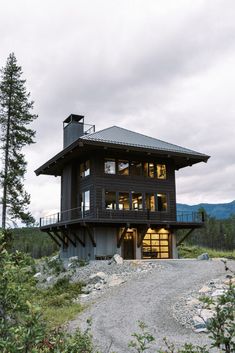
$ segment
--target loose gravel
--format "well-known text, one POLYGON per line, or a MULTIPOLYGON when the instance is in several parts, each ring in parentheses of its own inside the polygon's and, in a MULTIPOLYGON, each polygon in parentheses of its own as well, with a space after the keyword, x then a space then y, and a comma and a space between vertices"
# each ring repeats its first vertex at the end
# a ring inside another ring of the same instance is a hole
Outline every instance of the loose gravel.
MULTIPOLYGON (((92 318, 92 332, 95 343, 101 352, 106 352, 111 345, 110 352, 123 353, 131 352, 127 344, 132 338, 133 332, 138 332, 138 321, 144 321, 148 326, 150 331, 156 338, 156 342, 150 351, 155 353, 158 348, 164 347, 163 338, 166 337, 178 347, 187 342, 191 342, 195 344, 211 344, 206 333, 196 334, 187 323, 191 318, 185 305, 185 298, 189 299, 191 294, 193 300, 195 293, 212 279, 221 280, 225 278, 224 264, 219 260, 200 261, 194 260, 158 260, 154 261, 124 261, 123 265, 110 264, 106 261, 95 261, 87 266, 77 269, 74 280, 82 280, 86 282, 91 275, 101 271, 110 276, 115 274, 125 279, 124 283, 111 288, 103 286, 101 290, 92 291, 87 297, 93 300, 87 300, 88 305, 86 310, 75 320, 69 323, 68 329, 71 333, 78 327, 85 330, 87 319, 92 318)), ((235 261, 228 261, 229 267, 235 270, 235 261)))

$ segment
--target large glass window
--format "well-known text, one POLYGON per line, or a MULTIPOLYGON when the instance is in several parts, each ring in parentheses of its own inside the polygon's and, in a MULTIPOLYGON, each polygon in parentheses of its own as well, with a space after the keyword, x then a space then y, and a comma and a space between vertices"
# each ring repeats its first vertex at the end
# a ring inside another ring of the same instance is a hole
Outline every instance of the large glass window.
POLYGON ((80 177, 82 177, 82 178, 90 175, 90 161, 88 160, 80 164, 80 177))
POLYGON ((116 172, 116 165, 115 160, 109 159, 105 159, 104 166, 104 172, 107 174, 115 174, 116 172))
POLYGON ((163 193, 159 194, 161 193, 157 194, 157 205, 158 211, 167 211, 167 198, 166 194, 163 193))
POLYGON ((154 163, 144 162, 144 176, 154 178, 154 163))
POLYGON ((148 163, 148 176, 152 178, 154 178, 154 163, 148 163))
POLYGON ((166 165, 164 164, 157 164, 156 166, 156 170, 157 178, 160 179, 166 179, 166 165))
POLYGON ((125 192, 119 192, 119 210, 129 210, 130 208, 129 197, 129 193, 125 192))
POLYGON ((141 193, 132 193, 132 209, 135 210, 142 210, 143 207, 142 198, 143 200, 142 195, 141 193))
POLYGON ((141 176, 142 174, 142 163, 140 162, 132 161, 131 164, 131 175, 136 176, 141 176))
POLYGON ((105 208, 108 209, 114 209, 112 210, 116 209, 116 192, 112 192, 106 191, 105 194, 105 208))
POLYGON ((146 193, 145 201, 145 205, 146 209, 151 211, 155 211, 155 197, 153 193, 146 193))
POLYGON ((125 160, 118 160, 118 174, 121 175, 129 175, 129 162, 125 160))
POLYGON ((89 211, 90 209, 90 190, 88 190, 81 193, 81 207, 82 211, 89 211))

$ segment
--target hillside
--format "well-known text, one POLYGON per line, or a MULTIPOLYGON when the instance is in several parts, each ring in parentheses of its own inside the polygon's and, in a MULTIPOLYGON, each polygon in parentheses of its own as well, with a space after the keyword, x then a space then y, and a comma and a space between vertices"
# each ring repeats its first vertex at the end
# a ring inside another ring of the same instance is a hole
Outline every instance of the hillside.
POLYGON ((229 203, 221 203, 215 204, 203 203, 195 205, 190 205, 177 203, 177 212, 182 212, 180 211, 187 212, 196 212, 199 208, 204 208, 208 215, 217 219, 224 219, 228 218, 233 214, 235 214, 235 200, 229 203))

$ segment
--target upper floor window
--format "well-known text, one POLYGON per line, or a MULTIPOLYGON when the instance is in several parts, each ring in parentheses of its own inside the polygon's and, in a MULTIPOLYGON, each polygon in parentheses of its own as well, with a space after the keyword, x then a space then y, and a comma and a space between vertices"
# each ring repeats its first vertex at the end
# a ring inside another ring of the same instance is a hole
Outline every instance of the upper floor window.
POLYGON ((81 193, 81 207, 82 211, 89 211, 90 209, 90 190, 87 190, 81 193))
POLYGON ((121 175, 129 175, 129 161, 123 160, 118 160, 118 174, 121 175))
POLYGON ((140 162, 132 161, 131 164, 131 175, 136 176, 141 176, 142 174, 142 163, 140 162))
POLYGON ((160 164, 153 162, 148 162, 132 161, 117 159, 119 160, 112 159, 108 159, 108 158, 104 160, 104 170, 105 174, 115 174, 127 176, 144 176, 150 178, 155 178, 163 180, 167 178, 166 164, 160 164))
POLYGON ((119 210, 128 210, 130 209, 129 194, 128 192, 119 192, 119 210))
POLYGON ((112 209, 112 210, 116 209, 116 192, 112 192, 106 191, 105 194, 105 208, 108 209, 112 209))
POLYGON ((167 197, 165 193, 158 193, 157 196, 157 207, 158 211, 167 211, 167 197))
POLYGON ((105 159, 104 166, 104 170, 105 174, 116 174, 116 164, 114 159, 105 159))
POLYGON ((154 178, 154 163, 145 162, 144 165, 144 176, 154 178))
POLYGON ((142 194, 140 193, 134 193, 133 191, 132 196, 132 209, 135 210, 141 210, 143 209, 142 198, 142 194))
POLYGON ((80 164, 80 177, 82 177, 82 178, 90 175, 90 161, 88 160, 80 164))
POLYGON ((154 193, 146 193, 145 198, 146 209, 151 211, 155 211, 155 197, 154 193))
POLYGON ((157 164, 156 166, 156 170, 157 178, 160 179, 166 179, 166 165, 164 164, 157 164))

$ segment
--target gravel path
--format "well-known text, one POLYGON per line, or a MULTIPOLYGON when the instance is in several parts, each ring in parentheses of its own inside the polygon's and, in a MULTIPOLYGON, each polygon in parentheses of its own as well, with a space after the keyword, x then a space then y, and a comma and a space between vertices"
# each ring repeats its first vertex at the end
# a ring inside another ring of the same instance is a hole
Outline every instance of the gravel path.
MULTIPOLYGON (((156 338, 154 349, 164 346, 162 339, 166 336, 172 342, 178 346, 186 342, 190 342, 201 345, 209 343, 206 333, 196 334, 189 328, 184 327, 173 317, 173 308, 177 302, 194 290, 199 290, 204 284, 213 279, 225 277, 224 264, 218 260, 207 261, 187 260, 157 260, 160 267, 156 267, 140 276, 134 276, 125 283, 121 285, 103 293, 101 297, 97 297, 80 316, 69 324, 68 331, 74 331, 78 326, 82 329, 86 329, 86 320, 92 317, 92 332, 95 343, 102 352, 108 352, 108 347, 112 344, 110 352, 115 351, 115 353, 126 353, 132 351, 127 348, 133 332, 138 331, 138 319, 146 323, 156 338)), ((229 266, 235 271, 235 261, 229 261, 229 266)))

